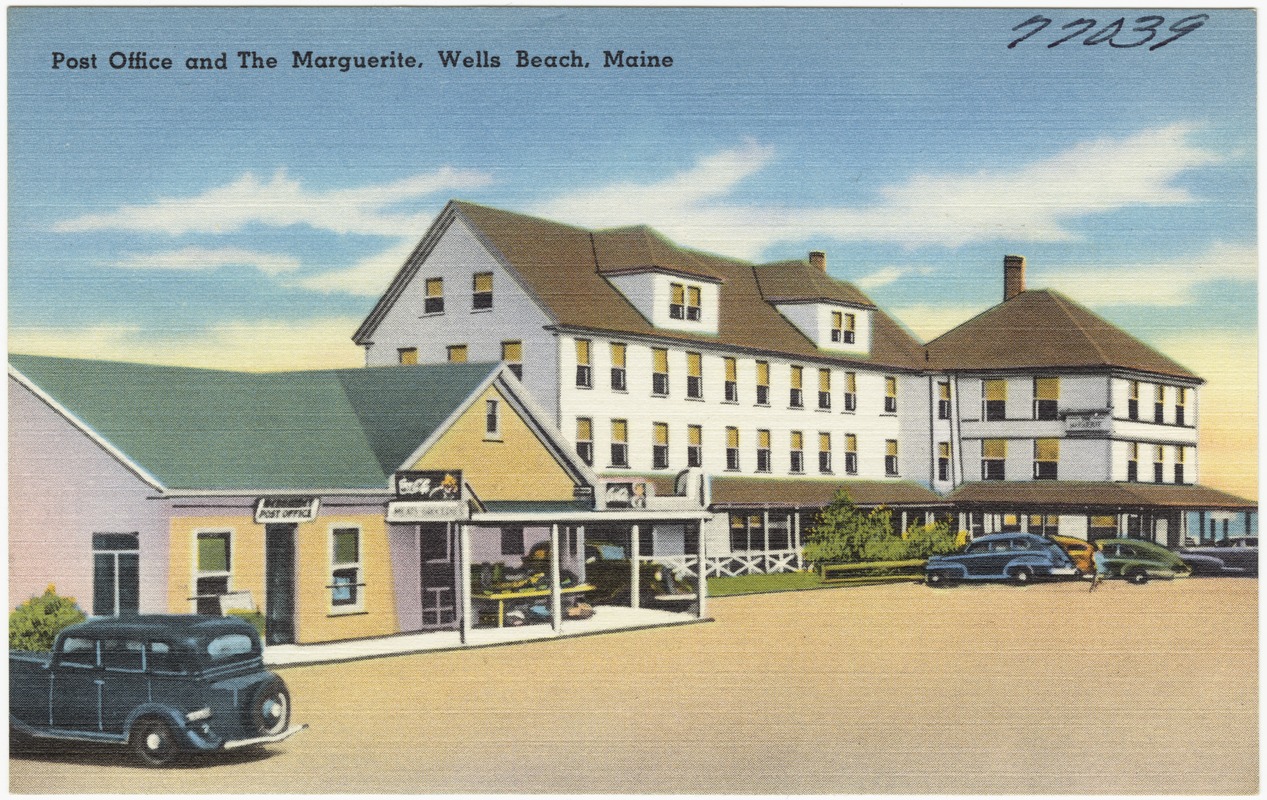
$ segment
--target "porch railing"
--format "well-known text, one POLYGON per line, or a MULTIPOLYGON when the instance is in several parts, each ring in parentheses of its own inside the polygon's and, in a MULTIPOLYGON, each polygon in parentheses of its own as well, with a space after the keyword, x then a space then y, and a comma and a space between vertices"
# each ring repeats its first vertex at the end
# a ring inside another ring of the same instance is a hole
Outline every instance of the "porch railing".
MULTIPOLYGON (((801 555, 798 549, 780 550, 740 552, 723 555, 705 557, 706 575, 710 577, 731 577, 750 574, 768 574, 801 570, 801 555)), ((699 557, 695 555, 640 556, 640 561, 647 563, 657 563, 673 569, 675 576, 680 577, 696 574, 699 557)))

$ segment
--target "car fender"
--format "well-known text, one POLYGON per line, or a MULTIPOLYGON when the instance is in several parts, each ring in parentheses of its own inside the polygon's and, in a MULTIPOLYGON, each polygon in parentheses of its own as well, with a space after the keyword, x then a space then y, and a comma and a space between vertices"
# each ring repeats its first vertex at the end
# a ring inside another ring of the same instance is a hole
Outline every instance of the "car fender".
POLYGON ((218 748, 222 743, 218 737, 206 735, 191 726, 186 719, 184 712, 164 704, 150 702, 141 704, 129 714, 125 726, 125 739, 130 740, 133 727, 138 720, 147 717, 157 717, 168 723, 176 735, 182 740, 199 749, 208 750, 218 748))
POLYGON ((925 571, 928 572, 934 571, 945 574, 954 578, 966 578, 968 573, 966 568, 963 564, 951 561, 952 562, 932 562, 926 563, 925 571))

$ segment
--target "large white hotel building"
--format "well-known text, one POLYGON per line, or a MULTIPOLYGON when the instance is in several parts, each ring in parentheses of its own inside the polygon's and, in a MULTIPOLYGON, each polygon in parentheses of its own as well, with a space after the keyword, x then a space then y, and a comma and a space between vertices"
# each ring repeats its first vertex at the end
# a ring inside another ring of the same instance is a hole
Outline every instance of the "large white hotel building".
POLYGON ((843 486, 859 506, 888 506, 902 526, 942 514, 974 533, 1026 529, 1089 538, 1132 536, 1168 544, 1255 533, 1256 503, 1199 485, 1199 376, 1062 295, 1024 287, 1024 258, 1005 256, 1003 302, 929 343, 922 344, 853 285, 828 275, 825 253, 811 252, 807 261, 752 264, 679 247, 645 226, 593 231, 454 200, 447 205, 354 336, 370 366, 453 361, 506 361, 576 449, 604 478, 643 482, 654 494, 695 493, 715 515, 698 530, 656 529, 643 543, 644 555, 692 553, 701 534, 716 572, 773 571, 798 565, 800 530, 843 486))

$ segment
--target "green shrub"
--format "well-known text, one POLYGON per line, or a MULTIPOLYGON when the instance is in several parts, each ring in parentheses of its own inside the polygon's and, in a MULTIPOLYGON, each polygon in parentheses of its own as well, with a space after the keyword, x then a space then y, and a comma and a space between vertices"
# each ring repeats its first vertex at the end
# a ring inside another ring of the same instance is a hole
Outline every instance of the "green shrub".
POLYGON ((832 502, 816 514, 812 524, 805 533, 802 550, 804 558, 813 565, 924 559, 931 555, 952 552, 957 548, 957 538, 946 521, 912 525, 900 536, 894 533, 891 511, 882 506, 865 513, 853 504, 846 491, 838 491, 832 502))
POLYGON ((256 610, 232 609, 226 614, 244 619, 255 627, 261 638, 265 637, 265 620, 263 614, 256 610))
POLYGON ((949 522, 939 521, 928 525, 914 524, 906 532, 903 539, 908 548, 906 557, 926 559, 931 555, 938 555, 953 552, 959 547, 959 537, 951 530, 949 522))
POLYGON ((38 652, 50 651, 57 634, 70 625, 85 621, 86 615, 78 606, 74 598, 57 596, 54 585, 50 584, 42 596, 32 598, 17 607, 10 615, 10 650, 38 652))

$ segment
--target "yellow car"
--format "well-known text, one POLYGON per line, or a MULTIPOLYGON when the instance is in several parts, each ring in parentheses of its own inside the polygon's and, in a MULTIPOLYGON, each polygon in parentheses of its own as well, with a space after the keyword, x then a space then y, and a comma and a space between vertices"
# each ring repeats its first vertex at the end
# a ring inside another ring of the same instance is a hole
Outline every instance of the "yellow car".
POLYGON ((1070 557, 1076 567, 1082 575, 1092 575, 1095 570, 1093 559, 1094 554, 1098 548, 1096 544, 1079 538, 1067 536, 1048 534, 1049 538, 1061 546, 1070 557))

